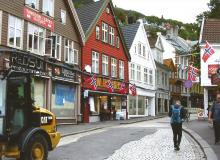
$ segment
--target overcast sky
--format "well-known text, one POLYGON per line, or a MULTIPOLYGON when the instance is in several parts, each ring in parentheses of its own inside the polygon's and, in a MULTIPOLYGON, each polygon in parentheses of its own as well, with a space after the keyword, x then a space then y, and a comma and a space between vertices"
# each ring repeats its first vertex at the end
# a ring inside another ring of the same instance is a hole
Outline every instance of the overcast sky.
POLYGON ((208 10, 208 8, 207 4, 210 0, 113 0, 113 2, 116 6, 121 8, 134 10, 142 13, 148 16, 152 15, 160 17, 163 15, 165 19, 173 19, 181 21, 186 23, 190 23, 195 22, 196 18, 196 16, 204 11, 208 10))

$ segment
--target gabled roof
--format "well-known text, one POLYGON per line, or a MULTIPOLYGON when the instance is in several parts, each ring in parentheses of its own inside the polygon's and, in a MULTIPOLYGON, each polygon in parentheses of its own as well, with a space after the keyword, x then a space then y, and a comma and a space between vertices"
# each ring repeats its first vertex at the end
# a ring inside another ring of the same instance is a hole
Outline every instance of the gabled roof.
POLYGON ((118 31, 120 39, 121 37, 123 47, 125 51, 127 57, 130 62, 131 58, 131 57, 125 42, 121 29, 115 15, 114 10, 113 4, 111 0, 101 0, 97 2, 92 2, 77 9, 77 13, 82 26, 85 34, 85 41, 87 41, 94 29, 102 14, 108 5, 110 4, 111 10, 115 19, 116 24, 118 31))
POLYGON ((177 72, 177 68, 174 63, 172 59, 172 58, 168 59, 164 59, 163 61, 164 65, 165 65, 169 68, 174 72, 177 72))
POLYGON ((122 27, 122 31, 125 39, 125 41, 128 49, 129 51, 132 45, 136 35, 139 27, 140 25, 140 23, 138 22, 136 23, 125 26, 122 27))
POLYGON ((84 5, 76 10, 81 23, 83 28, 84 33, 87 34, 85 33, 89 32, 89 30, 91 26, 96 19, 99 13, 105 5, 104 4, 108 1, 104 0, 101 0, 97 2, 92 2, 88 4, 84 5))
POLYGON ((74 19, 74 23, 75 23, 77 27, 76 27, 78 30, 80 37, 81 42, 84 46, 85 42, 85 34, 84 34, 82 26, 76 12, 76 10, 73 4, 72 0, 65 0, 65 2, 67 2, 69 8, 70 8, 72 15, 74 19))
POLYGON ((202 36, 201 43, 205 43, 205 41, 208 41, 210 43, 220 43, 220 19, 208 19, 204 20, 204 23, 202 27, 202 36))

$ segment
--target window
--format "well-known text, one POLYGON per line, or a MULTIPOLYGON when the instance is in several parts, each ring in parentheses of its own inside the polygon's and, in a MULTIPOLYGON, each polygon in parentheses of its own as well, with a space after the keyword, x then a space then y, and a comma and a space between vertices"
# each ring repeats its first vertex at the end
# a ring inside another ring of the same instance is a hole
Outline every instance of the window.
POLYGON ((120 79, 124 79, 124 61, 119 60, 119 77, 120 79))
POLYGON ((52 51, 51 49, 52 54, 51 54, 53 58, 55 58, 59 60, 61 60, 61 51, 62 37, 61 36, 56 34, 53 34, 51 35, 55 37, 52 39, 52 51))
POLYGON ((141 81, 141 66, 139 65, 137 65, 137 81, 141 81))
POLYGON ((92 71, 93 73, 97 73, 98 75, 99 71, 99 53, 98 53, 94 51, 92 51, 92 71))
POLYGON ((163 71, 162 74, 162 85, 165 86, 165 76, 163 71))
POLYGON ((135 53, 137 53, 137 46, 135 44, 135 53))
POLYGON ((102 57, 102 74, 106 76, 108 76, 108 56, 104 55, 102 57))
POLYGON ((109 26, 109 44, 113 46, 114 46, 114 28, 109 26))
POLYGON ((143 56, 146 57, 146 49, 144 45, 143 48, 143 56))
POLYGON ((100 27, 98 26, 96 26, 96 39, 99 40, 100 38, 100 27))
POLYGON ((119 45, 120 41, 119 43, 119 37, 117 35, 116 40, 116 47, 119 48, 120 44, 119 45))
POLYGON ((141 49, 142 47, 140 43, 138 45, 138 54, 141 55, 141 49))
POLYGON ((151 70, 149 70, 149 84, 152 85, 153 85, 153 71, 151 70))
POLYGON ((50 16, 54 16, 54 0, 43 0, 43 11, 46 15, 50 16))
POLYGON ((66 11, 61 9, 61 22, 62 24, 66 24, 66 11))
POLYGON ((117 77, 117 60, 115 58, 111 58, 111 76, 113 77, 117 77))
POLYGON ((65 62, 67 63, 74 64, 78 64, 78 51, 76 50, 74 50, 74 42, 71 41, 67 39, 65 39, 64 55, 65 62))
POLYGON ((9 16, 8 34, 8 45, 15 48, 21 48, 22 46, 22 31, 23 29, 22 20, 10 15, 9 16))
POLYGON ((131 80, 135 80, 135 64, 131 64, 131 65, 130 69, 131 67, 130 71, 131 75, 130 78, 131 80))
POLYGON ((102 41, 106 43, 108 43, 108 25, 106 23, 102 23, 102 41))
POLYGON ((144 68, 144 83, 148 83, 148 69, 146 68, 144 68))
POLYGON ((106 11, 106 13, 109 14, 110 12, 110 10, 107 6, 106 11))
POLYGON ((30 23, 28 25, 28 50, 32 52, 40 55, 44 55, 45 53, 45 31, 44 29, 30 23))
POLYGON ((168 75, 169 74, 165 73, 165 85, 167 88, 168 84, 168 75))
POLYGON ((38 1, 40 0, 25 0, 25 4, 35 9, 38 9, 38 1))

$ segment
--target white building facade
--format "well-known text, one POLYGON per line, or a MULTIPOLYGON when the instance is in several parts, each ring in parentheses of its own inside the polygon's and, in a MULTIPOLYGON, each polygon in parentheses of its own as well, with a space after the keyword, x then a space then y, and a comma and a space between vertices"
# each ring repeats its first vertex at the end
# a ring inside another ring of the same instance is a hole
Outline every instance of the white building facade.
POLYGON ((122 28, 124 34, 125 40, 129 50, 131 57, 131 61, 129 65, 129 80, 131 84, 135 84, 137 88, 137 96, 128 95, 128 115, 130 118, 132 117, 151 116, 155 116, 155 78, 156 68, 151 50, 145 30, 144 25, 142 21, 137 22, 139 23, 129 25, 122 28))

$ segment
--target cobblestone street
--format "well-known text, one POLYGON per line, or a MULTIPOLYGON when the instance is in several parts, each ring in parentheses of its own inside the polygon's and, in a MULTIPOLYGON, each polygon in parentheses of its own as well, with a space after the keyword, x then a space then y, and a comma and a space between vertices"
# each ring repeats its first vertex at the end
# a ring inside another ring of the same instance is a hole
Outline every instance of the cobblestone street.
POLYGON ((135 141, 125 144, 122 148, 118 150, 109 158, 106 160, 172 160, 199 160, 203 159, 203 153, 199 150, 197 145, 189 136, 184 134, 183 137, 182 142, 180 148, 182 149, 179 151, 174 151, 173 144, 171 143, 172 141, 172 131, 169 129, 160 129, 155 133, 151 135, 146 136, 143 138, 137 141, 135 141))

